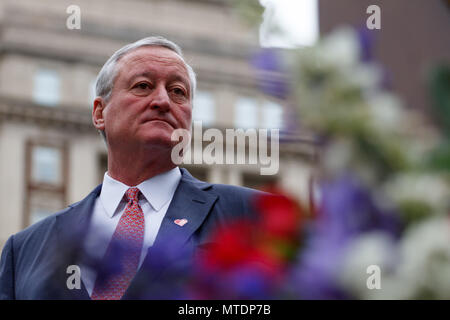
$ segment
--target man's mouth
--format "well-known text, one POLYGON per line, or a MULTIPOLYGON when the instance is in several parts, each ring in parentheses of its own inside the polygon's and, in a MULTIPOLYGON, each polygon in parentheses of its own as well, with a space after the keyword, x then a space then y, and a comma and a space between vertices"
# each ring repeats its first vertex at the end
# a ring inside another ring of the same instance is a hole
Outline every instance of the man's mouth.
POLYGON ((173 128, 175 128, 173 124, 171 122, 167 121, 168 120, 153 118, 155 119, 149 119, 144 121, 144 123, 147 122, 163 122, 167 124, 173 128))

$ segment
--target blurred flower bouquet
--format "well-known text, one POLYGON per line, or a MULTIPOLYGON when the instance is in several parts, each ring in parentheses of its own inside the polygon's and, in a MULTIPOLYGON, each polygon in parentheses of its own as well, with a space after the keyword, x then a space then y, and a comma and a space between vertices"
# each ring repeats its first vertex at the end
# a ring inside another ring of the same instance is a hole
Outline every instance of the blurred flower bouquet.
POLYGON ((302 123, 317 133, 322 152, 320 186, 321 193, 320 208, 317 220, 313 222, 314 233, 309 240, 309 248, 299 254, 298 279, 303 283, 317 276, 317 270, 324 269, 323 276, 329 277, 330 295, 325 290, 312 297, 334 298, 342 295, 357 298, 413 299, 420 298, 450 298, 450 208, 449 167, 433 165, 433 155, 438 153, 445 139, 438 127, 432 127, 422 114, 401 105, 400 99, 383 87, 383 69, 368 59, 367 34, 349 29, 340 29, 329 35, 313 47, 300 50, 295 61, 294 87, 302 123), (370 286, 370 267, 378 268, 380 277, 376 289, 370 286), (319 261, 304 270, 319 255, 319 261), (325 254, 331 247, 335 249, 332 254, 325 254))
MULTIPOLYGON (((246 221, 237 222, 219 231, 214 238, 214 245, 197 260, 191 289, 194 298, 244 299, 450 299, 450 153, 442 151, 448 143, 448 123, 440 127, 434 126, 418 111, 407 109, 396 95, 384 88, 383 69, 371 61, 367 34, 346 28, 337 30, 320 41, 315 46, 291 51, 289 80, 300 124, 314 132, 320 153, 317 182, 317 207, 315 212, 308 212, 293 200, 278 190, 273 196, 263 196, 255 201, 260 217, 257 225, 246 221)), ((255 60, 260 68, 272 72, 281 66, 274 51, 268 48, 255 60)), ((276 77, 275 82, 265 79, 261 86, 271 94, 275 91, 283 96, 287 90, 276 77)), ((448 117, 450 113, 448 94, 442 94, 444 98, 435 103, 440 106, 440 117, 448 117)), ((444 92, 449 85, 448 68, 446 73, 435 85, 444 92)))

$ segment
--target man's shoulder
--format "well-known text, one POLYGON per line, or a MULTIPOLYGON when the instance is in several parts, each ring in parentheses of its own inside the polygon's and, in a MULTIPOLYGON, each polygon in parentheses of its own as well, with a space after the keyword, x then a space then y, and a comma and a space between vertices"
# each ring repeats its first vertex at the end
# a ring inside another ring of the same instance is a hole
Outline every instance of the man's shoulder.
POLYGON ((57 212, 39 221, 16 233, 12 237, 14 240, 14 247, 21 247, 27 243, 33 243, 38 240, 45 237, 47 233, 54 229, 57 217, 69 211, 72 208, 69 206, 64 209, 57 212))
POLYGON ((36 241, 38 243, 47 236, 50 235, 56 231, 57 219, 60 217, 67 215, 75 214, 77 210, 73 210, 88 200, 89 197, 93 196, 96 191, 97 193, 100 186, 98 186, 84 199, 69 205, 66 207, 50 215, 20 231, 11 236, 11 239, 13 239, 14 247, 19 248, 27 244, 34 244, 36 241))
POLYGON ((239 186, 230 185, 222 184, 213 184, 211 189, 214 193, 218 195, 218 199, 216 205, 216 209, 221 212, 227 215, 238 216, 242 216, 255 217, 256 212, 256 208, 255 206, 261 196, 265 194, 261 191, 245 187, 239 186))
POLYGON ((193 184, 199 188, 204 190, 208 192, 211 192, 217 195, 221 201, 227 200, 232 201, 237 201, 248 200, 254 197, 265 194, 264 192, 246 187, 242 186, 231 185, 225 184, 218 184, 206 182, 201 180, 197 179, 190 174, 189 171, 183 168, 181 169, 183 180, 188 181, 193 184))
POLYGON ((263 192, 258 190, 242 186, 231 185, 223 184, 211 184, 211 189, 216 193, 222 197, 234 199, 238 198, 243 199, 248 199, 260 195, 264 194, 263 192))

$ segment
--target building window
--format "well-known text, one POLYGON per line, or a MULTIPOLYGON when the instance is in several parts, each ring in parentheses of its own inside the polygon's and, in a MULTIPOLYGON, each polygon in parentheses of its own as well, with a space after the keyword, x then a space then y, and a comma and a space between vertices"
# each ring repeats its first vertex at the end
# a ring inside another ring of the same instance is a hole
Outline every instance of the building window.
POLYGON ((239 97, 236 102, 234 110, 234 123, 236 128, 257 128, 258 124, 258 118, 257 120, 258 112, 258 103, 256 99, 248 97, 239 97))
POLYGON ((35 223, 49 216, 54 213, 63 209, 64 205, 64 200, 62 196, 57 192, 41 189, 35 189, 27 195, 27 200, 29 209, 29 213, 28 220, 26 225, 30 225, 35 223))
POLYGON ((197 90, 194 100, 193 107, 193 121, 202 121, 203 125, 210 126, 215 122, 215 102, 213 94, 205 91, 197 90))
POLYGON ((40 69, 35 73, 34 79, 33 100, 37 103, 46 106, 55 106, 59 103, 60 97, 60 78, 57 72, 53 70, 45 69, 40 69))
POLYGON ((269 129, 281 129, 283 125, 283 109, 281 105, 277 103, 270 101, 268 101, 263 104, 262 112, 263 114, 263 127, 269 129))
POLYGON ((61 150, 58 148, 49 147, 45 146, 35 146, 32 150, 32 179, 34 183, 41 183, 48 184, 57 185, 61 184, 62 180, 62 159, 61 150))
POLYGON ((64 141, 56 141, 49 142, 36 138, 26 143, 26 171, 25 182, 26 188, 24 218, 24 227, 34 223, 61 209, 66 205, 67 173, 68 165, 67 148, 64 141))

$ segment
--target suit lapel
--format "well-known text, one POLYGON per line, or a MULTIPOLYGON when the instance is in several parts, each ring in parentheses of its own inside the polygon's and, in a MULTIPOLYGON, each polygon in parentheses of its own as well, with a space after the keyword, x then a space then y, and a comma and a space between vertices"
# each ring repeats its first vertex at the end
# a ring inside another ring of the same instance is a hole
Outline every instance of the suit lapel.
POLYGON ((87 291, 82 281, 81 289, 75 289, 69 290, 66 286, 66 281, 69 276, 66 272, 68 265, 75 265, 80 262, 84 241, 96 199, 99 195, 101 190, 101 185, 99 185, 83 200, 75 204, 66 212, 56 217, 56 223, 58 244, 58 252, 64 253, 63 257, 58 264, 57 271, 61 278, 60 282, 63 281, 62 286, 62 294, 65 299, 90 299, 87 291))
MULTIPOLYGON (((187 244, 196 230, 198 230, 208 215, 218 196, 210 192, 204 191, 212 185, 193 178, 185 169, 180 169, 182 172, 182 177, 170 205, 164 218, 153 246, 149 248, 147 255, 141 268, 132 282, 124 297, 126 299, 138 299, 140 294, 134 295, 133 291, 139 293, 139 289, 146 290, 139 285, 144 283, 148 286, 149 276, 148 272, 151 272, 150 279, 154 279, 167 267, 174 263, 180 256, 176 253, 187 252, 187 244), (185 219, 187 222, 182 226, 175 223, 177 219, 185 219), (160 255, 164 255, 163 259, 160 255)), ((195 247, 195 239, 190 242, 195 247)))
POLYGON ((177 243, 184 245, 204 221, 218 196, 204 191, 211 185, 199 182, 197 185, 195 180, 187 171, 183 171, 182 178, 162 223, 156 239, 154 245, 156 247, 164 245, 167 240, 176 238, 177 243), (183 225, 177 225, 174 221, 183 219, 187 222, 183 225))

